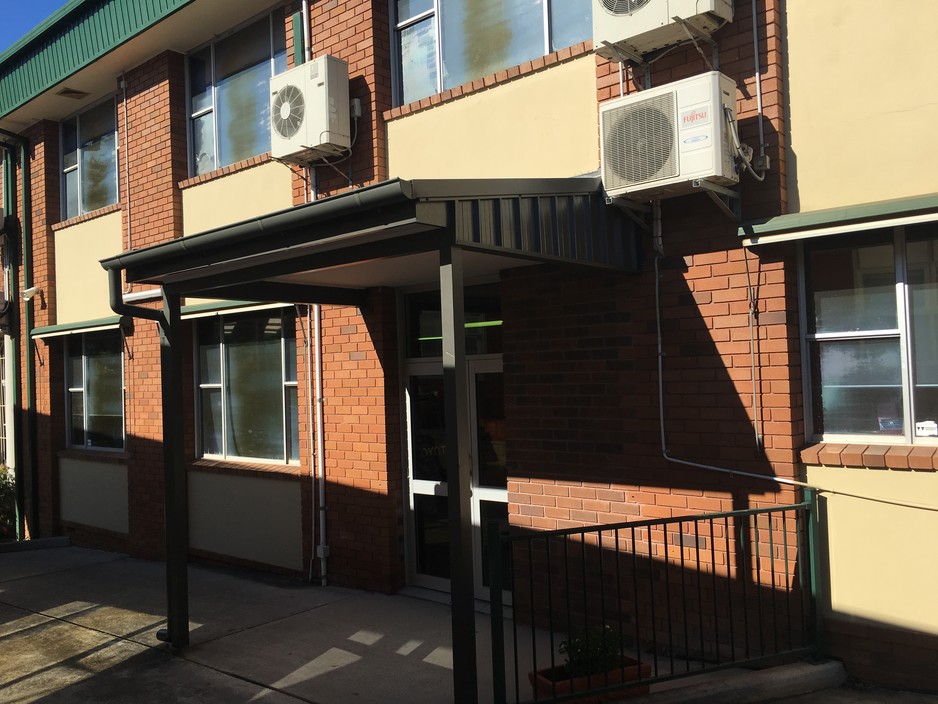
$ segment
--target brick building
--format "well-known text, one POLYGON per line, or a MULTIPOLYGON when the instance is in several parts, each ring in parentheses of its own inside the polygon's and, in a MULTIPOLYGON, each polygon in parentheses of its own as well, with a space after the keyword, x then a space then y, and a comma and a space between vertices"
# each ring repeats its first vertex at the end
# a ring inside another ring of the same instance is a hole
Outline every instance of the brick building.
MULTIPOLYGON (((536 531, 795 504, 806 485, 821 490, 821 589, 825 649, 859 676, 882 683, 935 689, 938 625, 928 604, 936 568, 913 537, 935 529, 936 436, 932 397, 937 328, 933 320, 938 184, 923 158, 936 108, 922 98, 928 44, 909 37, 938 13, 923 0, 895 8, 889 18, 798 0, 713 1, 706 30, 646 40, 623 34, 616 49, 601 44, 591 16, 605 11, 602 0, 481 3, 352 1, 74 0, 0 57, 0 138, 3 148, 5 293, 11 303, 4 342, 6 462, 15 469, 24 537, 67 535, 75 542, 149 558, 178 557, 249 566, 388 593, 408 587, 453 592, 454 622, 486 594, 481 526, 492 520, 536 531), (732 80, 731 123, 716 109, 716 132, 753 146, 752 168, 708 187, 686 176, 667 190, 648 184, 611 198, 598 118, 605 107, 716 69, 732 80), (328 54, 348 64, 349 122, 332 126, 338 140, 301 159, 272 144, 270 123, 289 114, 271 109, 271 88, 279 78, 328 54), (866 58, 872 45, 903 59, 900 75, 866 58)), ((629 16, 609 20, 613 32, 629 32, 629 16)))

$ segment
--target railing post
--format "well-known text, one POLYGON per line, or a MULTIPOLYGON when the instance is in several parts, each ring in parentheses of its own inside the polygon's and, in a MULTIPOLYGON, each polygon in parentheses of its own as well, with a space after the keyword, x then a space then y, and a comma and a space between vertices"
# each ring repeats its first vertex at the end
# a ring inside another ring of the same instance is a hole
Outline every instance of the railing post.
POLYGON ((818 572, 819 556, 819 536, 818 495, 815 490, 806 488, 804 492, 804 501, 808 504, 807 539, 807 543, 811 605, 813 616, 814 637, 815 647, 818 654, 823 653, 823 627, 819 596, 819 576, 818 572))
POLYGON ((495 520, 486 525, 489 563, 489 579, 491 626, 491 641, 493 700, 494 704, 506 704, 506 685, 504 631, 503 594, 505 580, 503 573, 503 552, 507 547, 500 523, 495 520))

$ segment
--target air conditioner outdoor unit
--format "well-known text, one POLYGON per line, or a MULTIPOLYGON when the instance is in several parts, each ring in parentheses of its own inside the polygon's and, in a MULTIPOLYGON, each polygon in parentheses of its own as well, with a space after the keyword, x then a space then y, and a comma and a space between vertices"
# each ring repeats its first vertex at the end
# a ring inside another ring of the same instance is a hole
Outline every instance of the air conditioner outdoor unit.
POLYGON ((709 35, 733 19, 733 0, 593 0, 593 43, 597 54, 612 60, 619 60, 620 56, 606 44, 619 46, 629 53, 639 55, 679 43, 690 38, 685 28, 674 18, 679 18, 695 29, 709 35))
POLYGON ((693 191, 693 181, 698 180, 725 186, 737 183, 740 178, 735 168, 733 143, 723 108, 728 108, 734 120, 736 113, 736 86, 733 79, 714 71, 632 94, 600 105, 601 169, 604 188, 609 196, 643 200, 679 195, 693 191))
POLYGON ((303 163, 345 153, 350 147, 349 93, 348 64, 332 56, 324 55, 270 79, 271 100, 270 107, 271 153, 274 158, 295 163, 303 163))

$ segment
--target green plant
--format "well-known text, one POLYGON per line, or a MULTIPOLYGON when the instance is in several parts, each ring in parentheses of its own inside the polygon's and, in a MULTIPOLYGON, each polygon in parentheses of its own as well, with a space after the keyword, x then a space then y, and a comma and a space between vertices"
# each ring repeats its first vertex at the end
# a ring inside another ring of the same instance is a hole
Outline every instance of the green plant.
POLYGON ((602 626, 594 626, 580 632, 572 634, 568 639, 561 642, 559 646, 559 652, 566 656, 566 664, 568 675, 574 677, 602 673, 623 666, 623 640, 619 632, 610 625, 606 624, 602 626))
POLYGON ((12 540, 16 538, 16 518, 15 485, 13 477, 9 472, 6 467, 0 466, 0 541, 7 540, 12 540))

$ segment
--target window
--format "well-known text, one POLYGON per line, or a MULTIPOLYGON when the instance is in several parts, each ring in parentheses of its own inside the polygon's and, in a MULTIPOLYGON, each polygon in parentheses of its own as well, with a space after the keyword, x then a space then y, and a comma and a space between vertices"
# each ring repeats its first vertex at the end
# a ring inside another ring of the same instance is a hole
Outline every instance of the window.
POLYGON ((295 318, 291 308, 280 311, 242 314, 201 319, 197 327, 198 361, 199 436, 201 455, 210 456, 295 461, 299 459, 298 401, 295 331, 295 318))
POLYGON ((806 331, 813 429, 816 436, 846 435, 893 436, 906 442, 920 442, 928 438, 938 438, 938 233, 936 222, 882 230, 849 239, 829 238, 808 244, 805 251, 806 331))
POLYGON ((66 373, 68 414, 69 419, 68 434, 69 445, 75 447, 121 449, 124 445, 122 334, 116 331, 71 335, 68 340, 66 373))
POLYGON ((118 199, 116 118, 115 101, 111 99, 62 122, 62 208, 65 220, 116 203, 118 199))
POLYGON ((407 103, 558 50, 589 38, 592 31, 591 0, 396 0, 397 40, 400 73, 399 88, 402 103, 407 103))
POLYGON ((269 122, 269 78, 286 70, 287 60, 284 10, 280 8, 268 16, 190 55, 188 59, 190 118, 191 171, 196 176, 270 150, 269 122))

